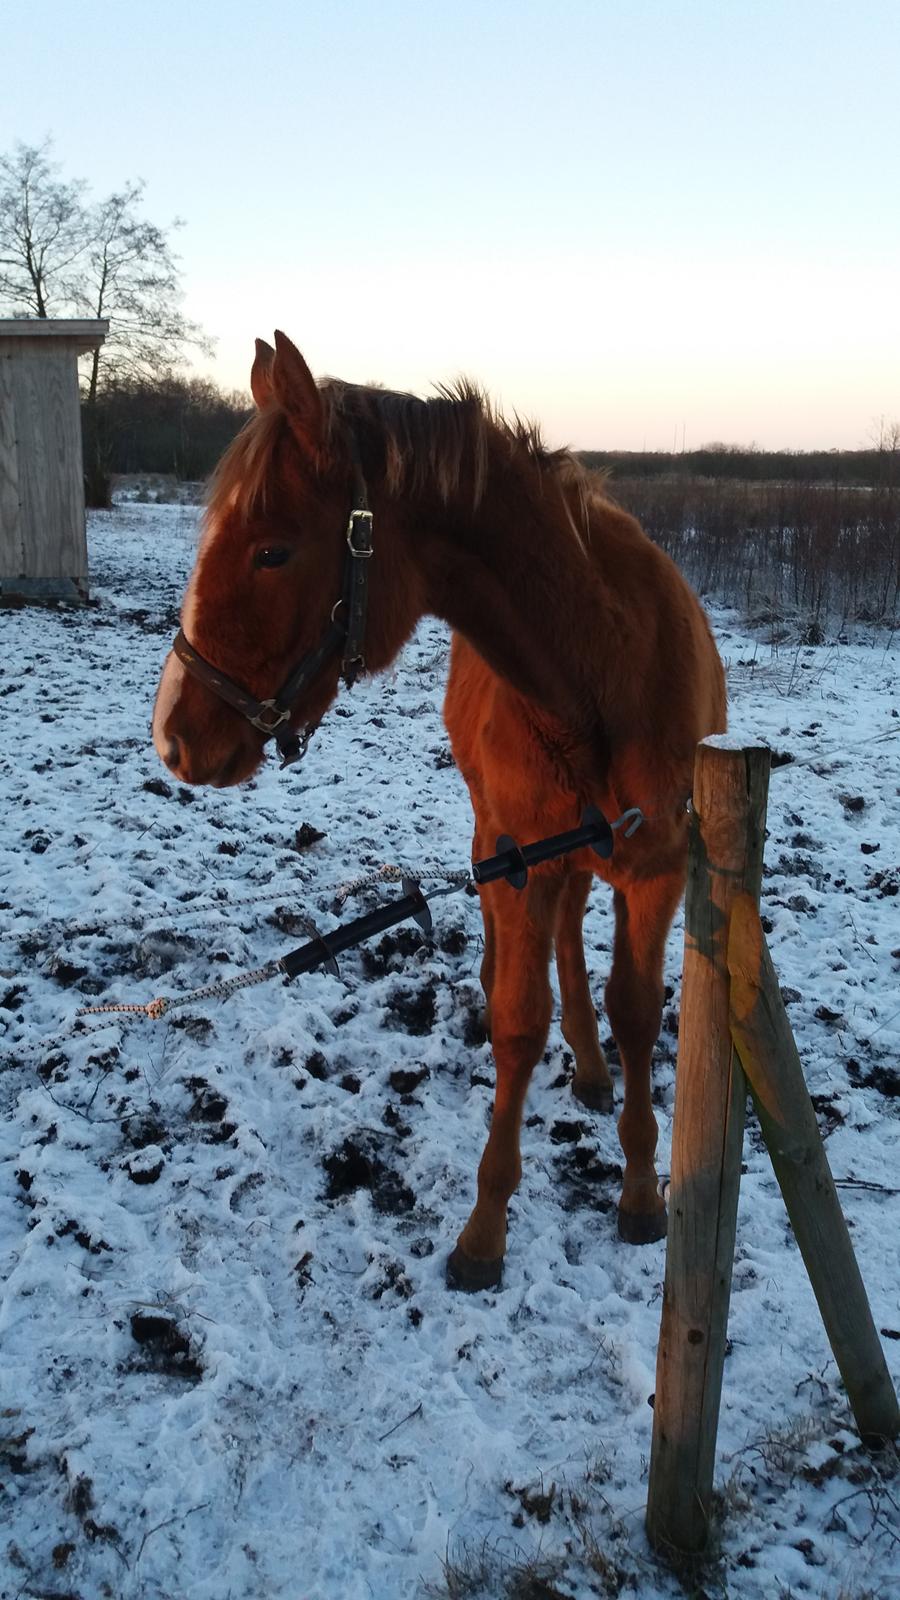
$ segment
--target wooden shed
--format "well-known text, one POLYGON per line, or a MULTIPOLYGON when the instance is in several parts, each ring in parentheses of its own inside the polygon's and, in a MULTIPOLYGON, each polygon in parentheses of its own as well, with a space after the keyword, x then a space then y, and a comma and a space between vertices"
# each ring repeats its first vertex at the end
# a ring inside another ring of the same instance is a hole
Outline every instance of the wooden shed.
POLYGON ((77 358, 97 348, 107 335, 108 322, 100 320, 0 320, 0 604, 55 600, 87 601, 88 575, 77 358))

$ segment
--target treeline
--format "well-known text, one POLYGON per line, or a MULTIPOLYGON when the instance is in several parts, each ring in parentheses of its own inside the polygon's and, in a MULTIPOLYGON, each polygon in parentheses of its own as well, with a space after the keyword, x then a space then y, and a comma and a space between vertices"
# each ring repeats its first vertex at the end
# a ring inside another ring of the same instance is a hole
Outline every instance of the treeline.
MULTIPOLYGON (((166 376, 150 381, 137 380, 114 383, 92 404, 83 406, 86 470, 99 456, 112 474, 171 474, 186 481, 205 478, 252 411, 252 400, 242 391, 223 392, 211 379, 166 376)), ((892 438, 891 446, 850 451, 768 451, 714 445, 688 452, 581 451, 578 457, 590 468, 609 471, 612 480, 734 480, 749 483, 818 484, 873 488, 900 485, 900 447, 892 438)))
POLYGON ((723 445, 712 445, 686 452, 583 451, 579 453, 586 465, 595 469, 608 469, 618 478, 639 479, 668 477, 741 480, 747 482, 823 483, 867 487, 900 482, 900 454, 892 433, 882 446, 858 450, 772 451, 723 445))
POLYGON ((82 405, 85 477, 89 504, 107 506, 112 476, 141 473, 171 475, 186 481, 204 480, 253 409, 250 397, 239 391, 223 392, 210 379, 166 377, 150 382, 135 381, 109 385, 92 403, 82 405))

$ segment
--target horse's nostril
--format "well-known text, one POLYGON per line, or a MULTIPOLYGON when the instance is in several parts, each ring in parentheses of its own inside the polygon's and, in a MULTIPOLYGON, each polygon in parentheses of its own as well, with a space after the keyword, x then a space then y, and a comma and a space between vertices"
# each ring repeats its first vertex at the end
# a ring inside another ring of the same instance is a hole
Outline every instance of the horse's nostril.
POLYGON ((166 764, 174 773, 177 773, 181 760, 182 754, 180 741, 175 736, 170 736, 168 742, 165 758, 166 764))

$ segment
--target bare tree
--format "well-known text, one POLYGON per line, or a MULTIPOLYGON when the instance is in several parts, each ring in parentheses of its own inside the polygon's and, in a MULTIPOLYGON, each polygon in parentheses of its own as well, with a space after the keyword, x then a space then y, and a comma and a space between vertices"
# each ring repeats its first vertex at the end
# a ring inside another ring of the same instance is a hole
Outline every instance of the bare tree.
POLYGON ((193 348, 208 352, 212 346, 198 325, 186 318, 181 307, 180 265, 170 242, 170 232, 142 216, 144 183, 133 181, 97 204, 89 201, 83 181, 62 182, 47 139, 41 146, 17 145, 11 155, 0 157, 0 307, 15 316, 72 316, 109 319, 110 329, 105 345, 93 355, 86 381, 86 404, 92 409, 104 384, 157 380, 172 372, 193 348))
POLYGON ((868 437, 880 454, 900 452, 900 419, 889 419, 882 414, 874 419, 868 433, 868 437))
MULTIPOLYGON (((89 407, 96 401, 102 372, 105 383, 159 380, 183 360, 189 347, 209 352, 212 344, 198 325, 188 320, 181 309, 180 269, 166 232, 139 214, 145 184, 135 181, 89 210, 89 243, 80 263, 76 302, 81 315, 110 319, 110 333, 103 347, 93 354, 86 396, 89 407)), ((183 225, 176 219, 173 229, 183 225)))
POLYGON ((0 296, 7 301, 14 315, 46 318, 71 300, 73 281, 88 240, 83 194, 86 185, 79 181, 66 182, 57 177, 58 165, 50 160, 50 139, 35 147, 18 143, 10 155, 0 157, 0 296))

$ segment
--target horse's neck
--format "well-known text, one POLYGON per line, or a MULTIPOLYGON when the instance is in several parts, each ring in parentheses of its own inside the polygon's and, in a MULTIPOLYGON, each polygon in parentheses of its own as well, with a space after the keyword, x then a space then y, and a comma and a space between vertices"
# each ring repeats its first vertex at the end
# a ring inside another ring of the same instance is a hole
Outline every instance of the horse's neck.
POLYGON ((599 656, 603 646, 602 614, 603 589, 595 568, 568 522, 558 485, 551 479, 538 487, 511 474, 492 478, 476 512, 452 502, 430 522, 427 535, 418 542, 429 607, 465 635, 495 672, 542 710, 569 728, 598 712, 599 656))

